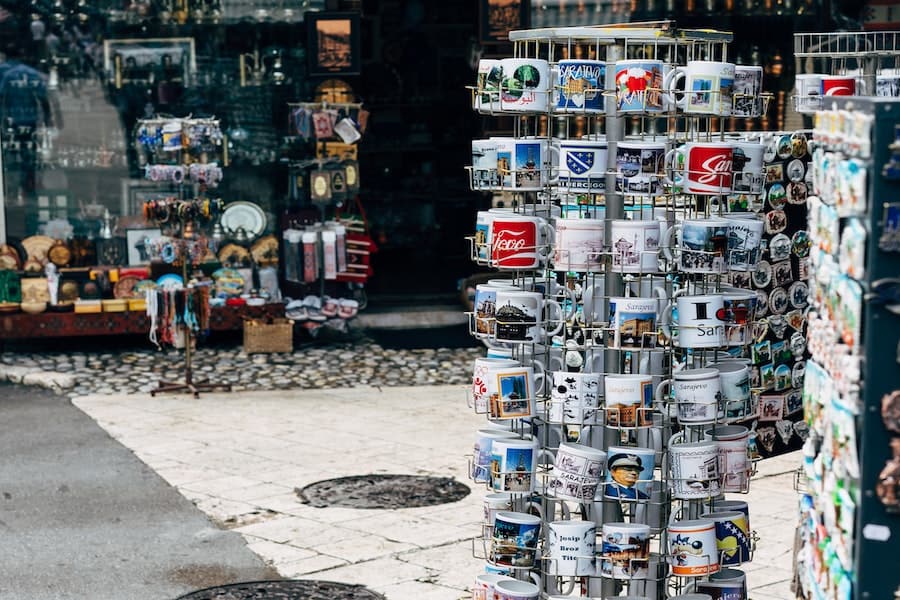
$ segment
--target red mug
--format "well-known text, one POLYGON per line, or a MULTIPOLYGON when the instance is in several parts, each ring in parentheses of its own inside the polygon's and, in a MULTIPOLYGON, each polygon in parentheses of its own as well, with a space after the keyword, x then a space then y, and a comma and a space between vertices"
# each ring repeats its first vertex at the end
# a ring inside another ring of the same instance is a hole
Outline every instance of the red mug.
POLYGON ((854 77, 844 76, 823 76, 821 83, 821 91, 823 96, 851 96, 856 94, 856 81, 854 77))
POLYGON ((732 183, 733 144, 729 143, 703 142, 685 144, 684 154, 685 174, 683 180, 683 189, 685 193, 716 195, 731 193, 732 183))
POLYGON ((544 218, 523 215, 496 218, 490 223, 491 266, 503 270, 531 270, 537 268, 546 262, 550 249, 550 243, 555 237, 555 230, 544 218))

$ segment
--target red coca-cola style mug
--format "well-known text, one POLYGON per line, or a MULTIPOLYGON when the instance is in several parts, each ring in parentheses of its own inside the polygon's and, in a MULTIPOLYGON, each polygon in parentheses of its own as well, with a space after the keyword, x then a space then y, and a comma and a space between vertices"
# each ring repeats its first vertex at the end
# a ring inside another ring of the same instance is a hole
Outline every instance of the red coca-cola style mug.
POLYGON ((491 266, 503 270, 533 270, 546 263, 551 250, 551 242, 555 237, 555 230, 544 218, 523 215, 498 218, 494 219, 490 225, 491 257, 491 266))
POLYGON ((856 81, 855 77, 849 76, 823 76, 821 82, 822 87, 821 92, 823 96, 851 96, 856 94, 856 81))
POLYGON ((721 195, 730 193, 732 186, 734 144, 725 142, 702 142, 684 144, 684 163, 683 192, 688 193, 707 195, 721 195))

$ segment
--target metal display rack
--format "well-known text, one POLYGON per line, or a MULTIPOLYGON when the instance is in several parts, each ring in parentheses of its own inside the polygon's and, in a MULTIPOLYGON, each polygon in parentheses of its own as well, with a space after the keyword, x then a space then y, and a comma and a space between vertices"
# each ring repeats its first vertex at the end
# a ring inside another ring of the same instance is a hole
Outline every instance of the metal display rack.
MULTIPOLYGON (((628 188, 616 153, 620 144, 639 141, 664 142, 666 157, 678 143, 726 141, 726 116, 682 113, 672 105, 661 111, 619 112, 612 66, 626 59, 660 60, 669 69, 693 60, 727 61, 731 33, 703 30, 678 30, 671 21, 614 26, 554 28, 510 32, 515 58, 545 60, 552 68, 569 57, 604 62, 605 84, 584 92, 603 95, 605 110, 557 112, 550 101, 546 110, 508 112, 498 108, 507 83, 488 91, 482 84, 473 89, 473 105, 485 114, 514 116, 513 138, 541 140, 547 144, 589 136, 606 142, 606 161, 602 193, 575 193, 558 189, 550 156, 525 166, 505 165, 512 182, 524 174, 542 183, 523 191, 480 176, 475 165, 469 169, 473 190, 501 192, 514 209, 506 214, 549 220, 562 217, 603 219, 595 234, 607 243, 587 253, 591 268, 571 264, 571 256, 555 251, 556 239, 539 237, 518 249, 541 256, 535 269, 503 268, 494 243, 481 232, 469 238, 473 262, 505 271, 516 288, 539 291, 546 302, 558 301, 560 315, 546 317, 548 333, 542 343, 504 343, 507 334, 523 326, 520 317, 491 300, 488 312, 480 312, 478 291, 470 331, 487 342, 489 358, 506 357, 534 367, 538 382, 507 398, 500 378, 482 381, 477 363, 469 405, 494 423, 474 453, 471 473, 496 492, 509 492, 508 511, 540 513, 540 554, 533 540, 506 537, 487 521, 473 548, 474 555, 487 561, 489 571, 540 582, 541 595, 571 594, 606 599, 625 593, 659 599, 691 589, 690 581, 704 580, 723 565, 736 566, 752 559, 754 536, 747 525, 745 550, 739 553, 703 546, 690 575, 678 563, 680 534, 670 534, 670 527, 680 524, 679 532, 709 511, 725 510, 715 452, 705 477, 684 479, 673 465, 672 446, 678 435, 686 451, 727 430, 723 410, 702 423, 678 422, 680 403, 663 382, 678 370, 724 363, 727 344, 687 348, 674 343, 678 335, 685 341, 692 326, 667 321, 675 294, 720 294, 729 283, 726 272, 689 273, 679 270, 679 254, 671 235, 657 261, 644 262, 644 256, 658 256, 656 246, 639 251, 635 269, 616 262, 623 251, 614 244, 615 225, 630 215, 633 221, 662 222, 662 228, 673 231, 683 219, 708 217, 725 211, 725 203, 712 200, 720 194, 684 194, 673 183, 678 166, 650 174, 649 183, 666 191, 657 195, 628 188), (648 484, 646 498, 607 495, 604 480, 590 484, 576 478, 570 490, 561 486, 563 466, 559 458, 573 444, 611 453, 640 453, 655 465, 639 482, 648 484), (602 383, 611 375, 641 375, 656 399, 629 411, 607 402, 606 391, 598 391, 591 406, 581 403, 568 418, 559 405, 566 402, 554 393, 554 372, 596 375, 602 383), (594 523, 595 550, 576 557, 596 565, 573 576, 553 554, 550 527, 558 519, 572 519, 594 523), (605 571, 600 565, 612 555, 601 549, 603 527, 614 523, 650 528, 642 542, 652 550, 646 557, 619 559, 621 572, 605 571), (505 436, 535 441, 535 465, 506 464, 506 459, 485 459, 484 447, 505 436), (642 298, 655 304, 662 327, 618 323, 611 315, 612 304, 624 313, 626 301, 642 298)), ((728 491, 746 494, 754 467, 746 450, 746 469, 728 491)), ((700 249, 697 256, 725 259, 717 250, 700 249)), ((714 402, 720 409, 724 404, 719 394, 714 402)), ((549 94, 561 93, 556 82, 549 94)), ((652 85, 646 91, 664 93, 652 85)), ((720 90, 707 91, 716 98, 720 90)))
POLYGON ((897 227, 900 203, 895 202, 900 185, 900 103, 895 98, 827 98, 824 110, 816 114, 814 136, 818 143, 813 158, 821 196, 810 200, 810 229, 815 250, 809 286, 816 300, 810 322, 810 358, 804 392, 805 413, 812 433, 804 448, 799 562, 800 593, 806 598, 891 598, 900 593, 900 575, 897 571, 895 545, 900 532, 900 502, 896 477, 900 467, 900 384, 897 349, 900 332, 897 289, 900 284, 900 247, 897 243, 897 227))

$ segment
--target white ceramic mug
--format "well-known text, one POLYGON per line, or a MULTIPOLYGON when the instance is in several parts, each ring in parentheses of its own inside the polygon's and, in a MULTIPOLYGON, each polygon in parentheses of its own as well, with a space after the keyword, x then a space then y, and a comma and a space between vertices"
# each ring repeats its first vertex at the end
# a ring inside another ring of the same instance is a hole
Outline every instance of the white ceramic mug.
POLYGON ((656 197, 662 195, 665 172, 666 143, 653 141, 621 141, 616 144, 616 190, 629 196, 648 197, 656 197))
POLYGON ((603 253, 605 226, 605 221, 597 219, 565 219, 559 218, 555 220, 556 241, 553 257, 553 266, 556 271, 598 272, 603 269, 604 258, 603 253))
POLYGON ((504 580, 496 583, 494 589, 494 596, 493 600, 537 600, 540 596, 540 587, 532 582, 517 580, 508 581, 504 580))
POLYGON ((683 433, 673 435, 668 444, 669 456, 670 483, 674 498, 693 500, 715 497, 720 494, 718 471, 718 457, 716 445, 711 441, 687 442, 675 442, 683 433))
POLYGON ((876 75, 875 90, 875 95, 882 97, 895 97, 900 96, 900 73, 895 69, 884 69, 876 75))
POLYGON ((752 415, 755 411, 751 405, 750 378, 750 368, 746 363, 725 361, 709 365, 719 370, 726 421, 740 421, 752 415))
POLYGON ((758 194, 764 192, 765 175, 764 171, 763 154, 765 148, 764 144, 742 140, 733 140, 732 164, 733 172, 732 191, 737 193, 758 194))
POLYGON ((499 146, 496 140, 475 139, 471 141, 472 153, 472 187, 476 190, 493 190, 501 188, 501 181, 498 169, 498 154, 499 146))
POLYGON ((605 406, 604 411, 606 425, 619 428, 648 427, 652 424, 653 396, 653 381, 651 375, 633 374, 606 374, 604 382, 605 406))
POLYGON ((800 113, 811 114, 823 108, 823 100, 821 92, 821 86, 823 74, 808 73, 810 74, 797 74, 795 78, 795 109, 800 113))
POLYGON ((600 392, 600 381, 601 375, 596 373, 574 373, 566 371, 554 371, 552 375, 552 383, 548 413, 548 422, 553 423, 587 425, 596 423, 600 392))
POLYGON ((549 140, 544 138, 528 138, 492 137, 488 139, 497 142, 497 170, 501 188, 506 190, 519 191, 540 191, 547 185, 550 179, 551 166, 554 162, 555 151, 549 140))
POLYGON ((473 448, 473 454, 472 477, 474 481, 481 483, 486 483, 490 481, 490 474, 492 455, 492 447, 493 441, 501 439, 517 439, 518 435, 512 431, 493 429, 479 429, 476 434, 476 438, 473 448))
MULTIPOLYGON (((502 511, 496 514, 495 519, 489 559, 492 564, 519 567, 534 567, 538 542, 540 537, 541 518, 537 516, 526 513, 507 511, 502 511)), ((495 599, 497 598, 498 588, 501 583, 527 583, 519 581, 515 582, 496 582, 495 587, 495 599)))
POLYGON ((557 451, 547 492, 548 496, 582 502, 592 502, 598 486, 602 478, 606 460, 606 453, 601 450, 592 447, 574 443, 561 443, 557 451))
POLYGON ((720 484, 723 491, 744 493, 749 491, 749 486, 751 466, 749 455, 749 431, 746 427, 737 425, 727 425, 713 428, 705 432, 705 437, 715 442, 719 459, 719 466, 720 484))
POLYGON ((712 574, 707 580, 695 580, 694 589, 702 595, 707 595, 712 600, 748 600, 746 577, 742 571, 735 569, 723 568, 717 573, 712 574))
POLYGON ((651 485, 653 481, 656 451, 651 448, 646 448, 626 446, 610 446, 607 450, 607 470, 603 490, 603 497, 618 499, 624 501, 644 501, 650 499, 651 485))
POLYGON ((760 248, 764 226, 763 220, 757 217, 752 213, 728 213, 724 216, 728 222, 727 268, 732 271, 754 271, 760 258, 760 248))
POLYGON ((616 579, 646 579, 649 571, 650 543, 650 530, 649 526, 637 523, 619 522, 603 523, 602 530, 602 540, 600 556, 600 575, 616 579))
POLYGON ((499 112, 501 108, 500 97, 500 88, 502 77, 501 61, 497 59, 480 59, 478 64, 476 84, 476 91, 474 97, 474 109, 481 113, 490 113, 499 112))
POLYGON ((684 168, 681 186, 683 193, 706 195, 721 195, 730 193, 732 189, 734 143, 730 142, 690 142, 683 145, 682 151, 684 155, 684 168))
POLYGON ((621 113, 658 113, 663 111, 665 107, 663 90, 664 68, 662 61, 646 59, 616 61, 615 66, 616 109, 621 113))
POLYGON ((727 271, 726 257, 728 242, 729 222, 725 219, 713 217, 706 219, 686 219, 667 229, 661 238, 661 249, 663 254, 670 263, 674 262, 673 248, 678 250, 678 270, 688 273, 723 273, 727 271), (676 240, 672 239, 676 233, 676 240))
POLYGON ((717 348, 725 345, 725 322, 724 297, 720 294, 706 294, 702 295, 681 295, 668 305, 663 315, 661 329, 668 336, 673 338, 674 345, 683 348, 717 348), (677 307, 677 332, 671 331, 670 325, 675 307, 677 307))
POLYGON ((547 542, 545 560, 547 564, 546 573, 553 576, 590 576, 596 574, 596 525, 593 521, 585 520, 561 520, 547 523, 547 542))
POLYGON ((762 85, 763 81, 763 70, 761 66, 745 65, 735 65, 734 84, 734 97, 733 116, 753 118, 762 116, 763 110, 762 85))
POLYGON ((480 357, 475 359, 473 367, 472 394, 475 413, 484 414, 488 412, 488 407, 491 397, 499 393, 496 387, 496 370, 521 366, 519 361, 509 358, 480 357))
POLYGON ((476 287, 474 301, 474 310, 470 324, 470 333, 477 338, 486 339, 493 337, 495 328, 496 293, 500 290, 518 290, 514 285, 477 284, 476 287))
POLYGON ((605 192, 606 186, 606 179, 608 146, 606 141, 584 140, 562 140, 557 143, 555 152, 558 160, 551 183, 556 183, 558 190, 561 194, 567 193, 578 194, 601 194, 605 192))
POLYGON ((494 340, 500 342, 527 343, 543 343, 547 338, 560 332, 565 323, 562 307, 556 301, 547 299, 540 293, 518 290, 502 290, 496 290, 496 302, 494 340), (548 325, 554 321, 556 326, 548 325))
POLYGON ((707 519, 697 519, 674 522, 669 525, 668 545, 669 555, 672 562, 672 573, 677 576, 686 577, 704 576, 717 572, 719 567, 714 521, 707 519))
POLYGON ((641 348, 654 347, 656 343, 656 335, 659 306, 656 298, 619 297, 610 299, 611 326, 613 330, 613 337, 609 347, 620 349, 625 348, 641 348))
POLYGON ((667 396, 670 390, 676 404, 676 413, 679 423, 688 425, 705 424, 711 424, 724 415, 721 403, 721 384, 719 372, 713 368, 679 370, 673 374, 673 378, 664 380, 656 389, 656 401, 658 406, 662 407, 666 406, 667 396))
POLYGON ((605 112, 605 98, 603 92, 605 86, 606 64, 602 61, 582 59, 563 59, 557 65, 554 111, 565 113, 584 113, 588 114, 605 112))
POLYGON ((612 255, 611 271, 627 273, 656 273, 659 268, 659 248, 661 232, 659 220, 612 220, 611 225, 611 235, 610 244, 612 255))
POLYGON ((550 252, 550 245, 555 237, 555 232, 550 224, 541 217, 521 215, 499 215, 490 222, 489 238, 490 242, 490 265, 501 270, 528 271, 536 269, 546 262, 550 252))
POLYGON ((718 562, 722 565, 739 565, 750 560, 751 540, 745 517, 741 512, 716 512, 705 512, 701 518, 712 520, 715 524, 718 562))
POLYGON ((497 368, 488 374, 494 378, 487 386, 487 409, 488 417, 493 420, 506 420, 531 417, 535 415, 535 403, 537 392, 533 367, 518 366, 497 368))
POLYGON ((732 111, 735 68, 733 63, 714 61, 693 60, 687 62, 686 66, 678 66, 665 75, 664 84, 669 102, 675 105, 685 113, 730 116, 732 111), (684 91, 676 93, 677 81, 685 79, 684 91))
POLYGON ((548 110, 551 85, 550 68, 548 61, 540 59, 512 58, 503 58, 500 64, 502 72, 500 99, 502 112, 509 112, 544 113, 548 110))
POLYGON ((535 478, 535 471, 540 451, 537 439, 505 439, 493 439, 491 451, 491 479, 493 491, 498 492, 530 493, 534 491, 536 483, 535 478))

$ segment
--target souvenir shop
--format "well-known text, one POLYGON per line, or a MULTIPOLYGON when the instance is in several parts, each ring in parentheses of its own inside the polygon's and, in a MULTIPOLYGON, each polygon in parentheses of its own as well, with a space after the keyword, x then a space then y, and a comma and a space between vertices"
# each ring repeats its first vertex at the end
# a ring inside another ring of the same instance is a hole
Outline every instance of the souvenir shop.
MULTIPOLYGON (((180 0, 172 2, 105 2, 101 12, 79 2, 35 3, 30 11, 11 12, 1 35, 6 60, 0 66, 0 133, 3 207, 0 211, 0 340, 123 334, 145 335, 155 344, 180 346, 210 332, 244 330, 249 319, 288 333, 296 327, 315 334, 322 326, 341 332, 366 304, 365 285, 371 273, 370 255, 376 250, 360 200, 359 143, 367 133, 369 112, 349 85, 360 72, 360 14, 352 11, 296 10, 288 6, 261 8, 246 3, 180 0), (22 28, 34 39, 32 44, 22 43, 22 28)), ((290 342, 267 347, 261 334, 253 351, 290 351, 290 342)))
POLYGON ((890 544, 900 532, 898 343, 900 332, 898 233, 900 169, 899 33, 796 34, 795 54, 800 70, 788 101, 812 126, 788 131, 759 131, 754 127, 778 99, 766 88, 763 68, 734 60, 731 32, 680 28, 667 22, 590 27, 554 27, 512 30, 510 55, 481 60, 471 90, 472 110, 511 125, 507 132, 473 140, 469 184, 503 202, 478 212, 468 238, 471 260, 494 274, 476 287, 469 332, 486 346, 474 365, 467 406, 486 419, 475 435, 469 478, 484 487, 484 522, 472 550, 486 567, 473 575, 473 599, 605 598, 704 600, 749 600, 754 584, 752 562, 759 537, 752 527, 754 507, 745 500, 761 459, 801 448, 803 460, 797 467, 797 542, 792 551, 796 597, 807 599, 890 598, 900 589, 890 544))

